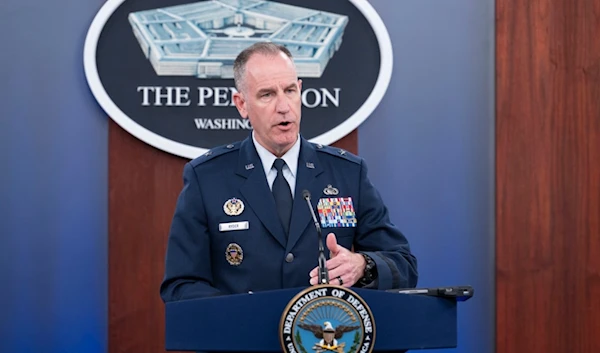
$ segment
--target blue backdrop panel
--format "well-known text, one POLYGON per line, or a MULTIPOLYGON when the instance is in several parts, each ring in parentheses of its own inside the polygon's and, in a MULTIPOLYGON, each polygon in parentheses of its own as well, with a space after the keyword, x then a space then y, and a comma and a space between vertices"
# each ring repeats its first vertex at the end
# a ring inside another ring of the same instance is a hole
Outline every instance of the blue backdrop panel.
POLYGON ((83 73, 82 52, 86 30, 102 2, 66 0, 46 1, 22 0, 4 0, 0 5, 0 41, 3 46, 0 57, 0 200, 0 302, 2 306, 0 317, 0 353, 57 352, 65 353, 106 352, 107 282, 107 119, 89 92, 83 73))
POLYGON ((476 289, 474 298, 459 305, 459 347, 451 352, 494 352, 494 281, 495 277, 494 236, 494 0, 458 0, 450 2, 429 0, 409 1, 371 0, 390 32, 394 51, 394 70, 390 86, 382 102, 371 117, 359 129, 359 153, 369 161, 371 177, 388 204, 394 221, 408 237, 419 260, 420 286, 435 286, 457 284, 472 284, 476 289))

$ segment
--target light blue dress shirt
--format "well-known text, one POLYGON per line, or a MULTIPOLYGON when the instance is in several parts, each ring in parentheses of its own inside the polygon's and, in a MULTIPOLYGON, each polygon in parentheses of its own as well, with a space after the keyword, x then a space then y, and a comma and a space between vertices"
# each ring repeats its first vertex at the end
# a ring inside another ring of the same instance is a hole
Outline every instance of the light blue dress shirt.
MULTIPOLYGON (((289 185, 293 198, 295 195, 295 188, 300 147, 300 138, 298 135, 296 142, 281 158, 285 161, 286 165, 283 169, 283 175, 289 185)), ((254 132, 252 134, 253 142, 263 166, 269 187, 272 190, 273 183, 277 175, 277 170, 273 167, 273 163, 278 158, 265 148, 256 140, 254 132)))

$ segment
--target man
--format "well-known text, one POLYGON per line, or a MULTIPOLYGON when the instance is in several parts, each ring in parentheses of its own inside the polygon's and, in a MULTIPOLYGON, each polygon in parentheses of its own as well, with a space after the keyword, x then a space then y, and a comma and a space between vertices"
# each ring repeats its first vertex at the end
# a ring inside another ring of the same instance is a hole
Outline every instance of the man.
POLYGON ((168 241, 165 276, 160 290, 163 301, 170 301, 224 294, 298 287, 317 284, 318 239, 308 206, 302 195, 303 190, 309 190, 315 203, 320 200, 319 209, 326 237, 329 258, 327 264, 331 284, 383 289, 415 286, 417 281, 416 259, 411 253, 407 240, 390 222, 388 212, 376 190, 367 177, 367 168, 361 158, 339 149, 310 143, 300 136, 302 81, 298 79, 292 56, 286 48, 272 43, 258 43, 241 52, 234 63, 234 75, 237 92, 233 98, 240 115, 250 120, 253 130, 252 135, 243 141, 216 148, 186 164, 183 175, 184 187, 178 199, 168 241))

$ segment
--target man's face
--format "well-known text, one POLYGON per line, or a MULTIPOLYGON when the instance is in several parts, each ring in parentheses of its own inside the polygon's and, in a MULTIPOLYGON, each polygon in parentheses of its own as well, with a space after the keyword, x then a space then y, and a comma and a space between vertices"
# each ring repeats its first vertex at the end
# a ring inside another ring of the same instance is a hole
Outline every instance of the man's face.
POLYGON ((334 334, 335 333, 329 332, 323 332, 324 340, 327 343, 331 343, 333 342, 334 334))
POLYGON ((267 56, 260 54, 255 54, 247 61, 241 91, 234 95, 234 101, 241 116, 250 120, 257 140, 260 144, 276 156, 281 156, 293 146, 298 136, 301 117, 301 80, 297 80, 297 74, 291 59, 283 53, 273 56, 267 56))

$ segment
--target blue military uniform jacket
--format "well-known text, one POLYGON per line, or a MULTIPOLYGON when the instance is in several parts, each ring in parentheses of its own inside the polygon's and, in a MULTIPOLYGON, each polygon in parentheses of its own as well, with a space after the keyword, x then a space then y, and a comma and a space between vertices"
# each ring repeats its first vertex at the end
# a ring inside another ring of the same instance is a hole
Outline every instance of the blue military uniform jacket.
POLYGON ((417 278, 416 258, 411 254, 407 238, 389 221, 388 212, 376 190, 367 177, 367 168, 361 158, 337 148, 312 144, 302 138, 297 172, 290 233, 287 237, 277 214, 276 207, 260 160, 251 137, 241 142, 216 148, 186 164, 183 172, 184 186, 178 200, 168 240, 165 275, 160 291, 164 302, 216 295, 309 286, 309 272, 318 265, 318 238, 306 200, 302 196, 303 189, 310 191, 314 208, 321 197, 351 197, 357 222, 355 227, 323 228, 323 235, 334 232, 339 245, 365 253, 375 260, 378 273, 377 287, 383 289, 416 286, 417 278), (324 194, 329 185, 339 191, 336 196, 324 194), (240 206, 227 201, 233 199, 240 200, 244 208, 239 214, 240 206), (225 231, 219 228, 241 228, 225 231), (224 209, 226 203, 233 210, 224 209))

